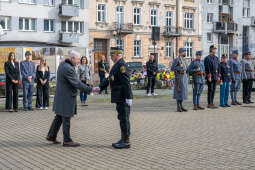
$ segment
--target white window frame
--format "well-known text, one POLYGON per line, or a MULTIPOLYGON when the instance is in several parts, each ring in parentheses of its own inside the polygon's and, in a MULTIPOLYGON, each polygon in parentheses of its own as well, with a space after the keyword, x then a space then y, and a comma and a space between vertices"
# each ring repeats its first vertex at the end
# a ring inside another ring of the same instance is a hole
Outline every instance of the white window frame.
POLYGON ((106 4, 102 3, 98 3, 97 6, 96 10, 97 18, 97 22, 106 23, 106 14, 107 16, 106 9, 106 4), (98 13, 100 12, 102 18, 103 15, 103 19, 100 19, 99 21, 99 17, 98 13), (100 9, 99 10, 99 6, 104 6, 104 10, 100 9))
POLYGON ((158 26, 158 10, 154 8, 150 10, 150 25, 153 26, 158 26))
POLYGON ((213 14, 214 13, 207 13, 207 23, 213 23, 213 16, 214 18, 213 14))
POLYGON ((125 50, 124 52, 125 47, 125 43, 124 39, 120 38, 122 39, 117 39, 116 42, 116 46, 121 49, 122 49, 123 53, 122 55, 125 56, 125 50))
POLYGON ((0 16, 1 21, 3 21, 5 26, 4 28, 1 24, 3 30, 11 30, 11 17, 9 16, 0 16), (10 24, 8 24, 8 19, 9 21, 10 24))
POLYGON ((194 29, 194 13, 185 13, 184 16, 184 28, 187 29, 194 29))
POLYGON ((83 9, 84 7, 84 0, 62 0, 62 4, 67 5, 71 5, 76 6, 83 9), (71 3, 68 2, 71 1, 71 3))
POLYGON ((167 41, 166 44, 166 57, 168 58, 172 57, 173 53, 173 45, 172 47, 173 43, 171 41, 167 41))
POLYGON ((44 5, 47 6, 49 6, 54 7, 56 4, 56 0, 42 0, 44 1, 44 5))
MULTIPOLYGON (((37 28, 37 19, 35 18, 28 18, 20 17, 19 19, 19 23, 21 18, 22 20, 22 22, 23 26, 22 24, 22 29, 19 28, 19 31, 26 31, 30 32, 28 31, 32 32, 36 32, 37 28), (29 28, 27 31, 25 28, 25 20, 29 19, 27 20, 29 20, 29 28), (33 31, 32 28, 32 20, 35 20, 35 28, 33 31)), ((20 27, 20 22, 19 25, 20 27)))
POLYGON ((124 24, 125 20, 125 15, 124 6, 117 6, 116 9, 116 20, 118 24, 124 24))
POLYGON ((141 40, 134 40, 134 57, 140 58, 141 56, 141 50, 142 52, 141 47, 142 47, 141 44, 141 40))
POLYGON ((19 3, 24 4, 36 4, 36 0, 19 0, 19 3))
MULTIPOLYGON (((44 24, 45 24, 45 20, 48 20, 48 24, 50 24, 48 26, 49 30, 46 30, 44 29, 44 32, 55 32, 55 20, 51 19, 44 19, 44 24), (53 22, 53 29, 52 31, 52 27, 51 22, 53 22)), ((43 28, 45 28, 45 25, 44 26, 43 28)))
POLYGON ((186 57, 188 58, 192 58, 193 56, 193 42, 186 42, 184 43, 184 47, 186 50, 186 57))
POLYGON ((142 9, 139 7, 134 7, 133 10, 133 24, 136 25, 142 25, 141 19, 142 17, 142 9), (136 11, 139 10, 139 13, 136 11), (138 22, 139 20, 139 24, 138 22))
POLYGON ((213 34, 210 32, 208 32, 207 35, 207 40, 208 42, 212 42, 213 40, 213 34), (208 38, 211 37, 211 39, 208 38))
POLYGON ((61 21, 61 32, 64 33, 71 33, 84 34, 84 26, 84 22, 81 21, 61 21), (66 25, 65 26, 66 31, 64 31, 62 30, 62 26, 63 22, 65 22, 66 25), (72 27, 72 31, 69 31, 68 28, 68 24, 71 23, 72 27), (75 27, 75 23, 78 23, 78 28, 77 32, 74 31, 75 27), (81 26, 82 28, 83 30, 81 30, 81 26))
POLYGON ((167 11, 166 14, 166 25, 167 27, 171 27, 173 24, 173 11, 167 11))
POLYGON ((214 0, 207 0, 207 4, 213 4, 214 2, 214 0))

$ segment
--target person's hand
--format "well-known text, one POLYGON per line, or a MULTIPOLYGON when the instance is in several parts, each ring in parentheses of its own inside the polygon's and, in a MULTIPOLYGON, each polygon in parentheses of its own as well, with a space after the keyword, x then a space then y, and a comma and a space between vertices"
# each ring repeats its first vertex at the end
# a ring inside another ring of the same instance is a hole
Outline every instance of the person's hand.
POLYGON ((47 79, 45 79, 44 82, 45 85, 47 83, 47 79))
POLYGON ((129 105, 127 106, 132 106, 132 99, 126 99, 125 102, 129 105))
POLYGON ((212 82, 212 80, 210 76, 208 79, 209 82, 212 82))
POLYGON ((12 83, 16 84, 16 80, 12 80, 12 83))
POLYGON ((198 66, 197 71, 200 71, 200 67, 199 68, 198 66))
POLYGON ((100 90, 100 87, 93 87, 92 90, 93 93, 97 93, 100 92, 101 88, 100 90))
POLYGON ((28 80, 31 84, 32 80, 32 77, 30 76, 29 75, 28 80))
POLYGON ((153 75, 156 75, 156 72, 153 72, 153 75))

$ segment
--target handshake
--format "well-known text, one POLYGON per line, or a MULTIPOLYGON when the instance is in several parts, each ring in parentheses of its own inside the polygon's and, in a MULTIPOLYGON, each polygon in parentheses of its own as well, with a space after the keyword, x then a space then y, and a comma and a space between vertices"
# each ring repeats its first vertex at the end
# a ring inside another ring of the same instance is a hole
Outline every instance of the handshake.
POLYGON ((92 90, 93 93, 99 93, 101 91, 100 87, 93 87, 92 90))

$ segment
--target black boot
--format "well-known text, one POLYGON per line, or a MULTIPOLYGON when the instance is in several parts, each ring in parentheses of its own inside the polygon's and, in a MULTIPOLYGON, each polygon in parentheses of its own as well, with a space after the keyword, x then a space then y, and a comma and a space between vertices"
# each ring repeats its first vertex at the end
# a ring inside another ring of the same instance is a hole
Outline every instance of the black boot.
POLYGON ((181 109, 183 112, 187 112, 188 110, 183 107, 182 102, 180 102, 181 109))
POLYGON ((113 148, 117 149, 121 149, 130 148, 131 146, 129 141, 129 137, 125 135, 122 135, 121 139, 117 143, 113 143, 112 146, 113 148))
POLYGON ((180 101, 177 101, 177 112, 182 112, 181 105, 180 106, 180 101))

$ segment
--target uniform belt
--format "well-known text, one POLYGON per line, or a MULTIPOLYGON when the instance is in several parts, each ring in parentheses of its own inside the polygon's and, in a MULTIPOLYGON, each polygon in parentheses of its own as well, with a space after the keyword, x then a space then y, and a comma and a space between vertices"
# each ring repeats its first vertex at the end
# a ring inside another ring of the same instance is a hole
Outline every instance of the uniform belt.
POLYGON ((255 72, 254 70, 245 70, 245 72, 255 72))
POLYGON ((177 72, 180 74, 184 74, 188 71, 184 70, 182 70, 177 72))
POLYGON ((206 75, 205 72, 196 72, 196 75, 205 76, 206 75))
POLYGON ((233 72, 236 74, 242 74, 239 72, 233 72))

